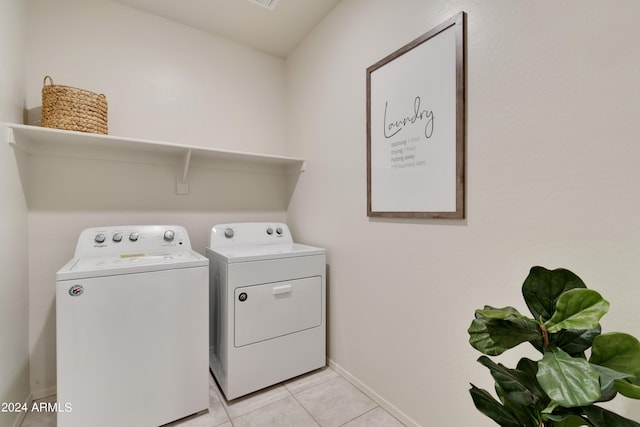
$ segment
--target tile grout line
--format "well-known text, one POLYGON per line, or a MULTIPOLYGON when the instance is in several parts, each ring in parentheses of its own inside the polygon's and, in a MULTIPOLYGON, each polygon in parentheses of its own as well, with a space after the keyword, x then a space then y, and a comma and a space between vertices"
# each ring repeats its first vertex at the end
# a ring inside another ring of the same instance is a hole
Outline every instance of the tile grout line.
POLYGON ((420 425, 400 411, 376 393, 356 377, 352 375, 333 360, 329 359, 329 365, 336 373, 363 393, 401 424, 401 426, 408 427, 419 427, 420 425))
MULTIPOLYGON (((314 384, 302 389, 297 391, 297 395, 307 390, 312 389, 331 380, 337 377, 328 377, 330 378, 325 378, 314 384)), ((338 377, 342 377, 337 372, 327 365, 326 366, 310 373, 307 372, 308 376, 312 376, 316 374, 321 370, 325 369, 329 369, 335 373, 338 377)), ((286 383, 290 383, 296 381, 293 379, 291 379, 282 384, 289 392, 289 388, 286 385, 286 383)), ((294 393, 290 391, 292 395, 294 393)), ((301 375, 304 376, 305 374, 301 375)))
MULTIPOLYGON (((287 395, 283 397, 258 408, 254 409, 235 418, 232 418, 228 412, 225 404, 223 407, 232 425, 235 426, 234 419, 237 419, 265 408, 271 405, 290 397, 294 399, 313 420, 319 427, 323 426, 307 409, 297 398, 295 394, 287 387, 287 383, 291 383, 295 379, 290 379, 283 382, 282 386, 286 391, 287 395)), ((302 389, 297 392, 298 394, 315 388, 337 377, 322 379, 322 380, 312 385, 302 389)), ((325 369, 330 369, 335 372, 333 369, 326 365, 325 369)), ((342 376, 336 372, 337 376, 340 377, 342 376)), ((300 375, 304 376, 305 374, 300 375)))
MULTIPOLYGON (((331 377, 329 378, 325 378, 311 386, 305 388, 301 390, 298 390, 297 394, 301 394, 301 393, 315 388, 321 385, 326 383, 331 380, 337 377, 331 377)), ((308 410, 297 398, 295 394, 291 392, 291 395, 294 399, 304 410, 314 421, 318 426, 323 427, 319 420, 316 419, 308 410)), ((320 368, 318 371, 321 369, 329 369, 335 373, 336 373, 338 377, 342 376, 327 364, 324 368, 320 368)), ((285 385, 285 388, 289 389, 285 385)))
MULTIPOLYGON (((359 391, 367 397, 370 397, 357 387, 351 383, 345 378, 343 376, 327 365, 327 368, 330 369, 338 375, 335 377, 327 378, 317 383, 312 386, 305 388, 296 393, 299 394, 313 389, 330 381, 338 378, 342 378, 344 380, 349 384, 355 387, 359 391)), ((341 427, 358 418, 359 418, 376 409, 379 408, 383 410, 388 413, 388 412, 372 399, 370 399, 375 405, 374 407, 362 413, 357 415, 336 427, 341 427)), ((302 407, 320 427, 324 427, 321 422, 314 417, 307 409, 297 398, 295 394, 291 393, 292 396, 302 407)))
POLYGON ((372 408, 371 409, 348 420, 338 426, 338 427, 342 427, 351 422, 369 413, 378 408, 379 408, 383 409, 376 403, 376 405, 372 408))
MULTIPOLYGON (((234 425, 231 417, 228 411, 224 401, 226 400, 215 377, 212 373, 210 369, 209 371, 209 375, 210 377, 213 381, 214 390, 221 404, 222 408, 227 416, 228 419, 232 426, 233 427, 234 425)), ((225 424, 226 423, 222 423, 221 425, 225 424)))
MULTIPOLYGON (((297 398, 293 393, 291 394, 294 399, 303 409, 319 427, 323 427, 322 425, 297 398)), ((314 387, 310 387, 304 390, 308 390, 315 387, 314 385, 314 387)), ((320 383, 316 385, 318 385, 323 383, 327 381, 323 381, 320 383)))
MULTIPOLYGON (((253 409, 234 418, 230 417, 229 418, 232 425, 233 426, 235 426, 234 419, 238 419, 255 412, 263 409, 266 408, 271 405, 282 401, 289 397, 293 397, 289 391, 287 389, 287 395, 273 401, 271 401, 263 406, 253 409)), ((225 410, 226 412, 226 407, 225 410)))

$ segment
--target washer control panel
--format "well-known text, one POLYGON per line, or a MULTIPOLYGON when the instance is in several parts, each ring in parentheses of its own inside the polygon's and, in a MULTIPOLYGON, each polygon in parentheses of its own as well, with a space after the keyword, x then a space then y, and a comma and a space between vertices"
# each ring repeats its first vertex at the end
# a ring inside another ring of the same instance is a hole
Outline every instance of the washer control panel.
POLYGON ((218 224, 212 228, 210 236, 210 248, 216 247, 241 245, 245 246, 250 245, 278 244, 289 243, 294 243, 291 234, 287 225, 283 223, 231 223, 227 224, 218 224))
POLYGON ((124 226, 98 227, 86 229, 81 233, 75 252, 75 257, 99 256, 106 256, 115 255, 124 256, 158 252, 167 252, 191 250, 190 242, 187 231, 184 227, 176 225, 153 225, 149 226, 124 226))

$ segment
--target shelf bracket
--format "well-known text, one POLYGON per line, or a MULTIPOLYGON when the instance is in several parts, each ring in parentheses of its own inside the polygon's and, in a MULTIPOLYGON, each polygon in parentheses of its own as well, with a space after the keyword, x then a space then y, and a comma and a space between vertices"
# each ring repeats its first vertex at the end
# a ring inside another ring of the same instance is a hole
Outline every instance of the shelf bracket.
POLYGON ((192 151, 191 149, 187 149, 183 156, 182 163, 182 169, 178 171, 176 190, 177 195, 189 195, 189 184, 188 177, 192 151))
POLYGON ((16 143, 14 133, 12 128, 8 127, 7 128, 7 140, 10 145, 15 145, 16 143))

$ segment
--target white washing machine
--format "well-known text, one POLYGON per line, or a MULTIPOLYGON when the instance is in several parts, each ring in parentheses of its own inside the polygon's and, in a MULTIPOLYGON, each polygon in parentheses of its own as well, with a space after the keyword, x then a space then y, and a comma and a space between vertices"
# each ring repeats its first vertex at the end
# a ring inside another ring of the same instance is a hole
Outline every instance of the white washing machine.
POLYGON ((135 427, 158 426, 209 408, 208 360, 208 259, 192 250, 187 232, 182 226, 126 226, 90 228, 80 234, 74 257, 57 272, 56 296, 57 346, 57 402, 62 411, 58 412, 57 427, 131 426, 135 427))
POLYGON ((211 229, 210 246, 205 250, 210 262, 210 336, 209 361, 211 370, 227 399, 231 400, 324 366, 326 362, 326 258, 324 249, 295 243, 285 223, 238 223, 216 225, 211 229))

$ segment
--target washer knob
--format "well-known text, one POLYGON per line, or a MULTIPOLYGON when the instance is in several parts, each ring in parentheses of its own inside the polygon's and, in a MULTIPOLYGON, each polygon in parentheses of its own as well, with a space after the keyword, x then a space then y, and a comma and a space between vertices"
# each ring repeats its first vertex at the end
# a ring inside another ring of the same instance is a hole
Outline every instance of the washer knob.
POLYGON ((226 228, 224 234, 226 238, 232 238, 234 236, 234 232, 232 228, 226 228))
POLYGON ((105 235, 101 233, 95 236, 95 242, 100 244, 105 242, 105 235))
POLYGON ((173 230, 167 230, 166 232, 165 230, 163 237, 165 241, 170 242, 174 240, 175 234, 173 230))
POLYGON ((267 228, 266 232, 268 235, 272 235, 273 234, 273 230, 270 226, 269 228, 267 228))
POLYGON ((282 235, 283 233, 283 229, 279 227, 276 229, 276 233, 279 235, 282 235))
POLYGON ((129 236, 129 240, 133 242, 137 241, 139 236, 137 232, 131 232, 129 236))
POLYGON ((115 233, 112 238, 113 241, 116 242, 121 242, 122 238, 122 233, 115 233))

